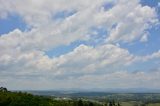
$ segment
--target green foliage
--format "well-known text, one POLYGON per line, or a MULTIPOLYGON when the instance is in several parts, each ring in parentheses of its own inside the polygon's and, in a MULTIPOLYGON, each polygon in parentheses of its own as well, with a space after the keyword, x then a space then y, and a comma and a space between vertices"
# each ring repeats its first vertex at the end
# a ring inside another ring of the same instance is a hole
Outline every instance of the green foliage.
POLYGON ((7 88, 1 87, 0 86, 0 91, 3 92, 7 92, 7 88))
POLYGON ((78 106, 83 106, 83 104, 82 100, 79 100, 78 102, 78 106))
POLYGON ((58 98, 46 96, 38 96, 27 93, 21 92, 11 92, 6 89, 8 88, 0 87, 0 106, 160 106, 160 101, 159 103, 160 98, 160 94, 110 94, 112 95, 104 98, 97 97, 93 98, 92 97, 88 98, 86 97, 82 97, 80 100, 80 97, 62 98, 58 98))
POLYGON ((26 93, 16 92, 10 92, 8 91, 4 92, 0 91, 0 106, 52 106, 49 104, 53 101, 49 98, 47 98, 39 96, 34 96, 30 94, 26 93))
POLYGON ((96 103, 88 102, 90 101, 74 100, 55 100, 54 98, 41 96, 36 96, 28 93, 16 92, 11 92, 3 89, 1 90, 0 91, 0 106, 103 106, 101 105, 96 103))

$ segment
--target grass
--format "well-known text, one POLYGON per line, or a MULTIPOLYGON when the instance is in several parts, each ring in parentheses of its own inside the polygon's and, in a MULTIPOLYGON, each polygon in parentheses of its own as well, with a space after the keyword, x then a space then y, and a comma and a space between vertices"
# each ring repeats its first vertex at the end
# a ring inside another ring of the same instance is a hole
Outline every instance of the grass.
POLYGON ((160 103, 155 103, 153 104, 149 104, 146 106, 160 106, 160 103))
MULTIPOLYGON (((136 103, 137 103, 137 106, 138 106, 142 103, 137 102, 132 102, 133 101, 129 102, 121 102, 121 105, 124 106, 135 106, 136 103)), ((147 105, 145 106, 160 106, 160 103, 151 103, 147 105)))
POLYGON ((133 106, 133 103, 131 102, 121 102, 121 105, 124 106, 133 106))

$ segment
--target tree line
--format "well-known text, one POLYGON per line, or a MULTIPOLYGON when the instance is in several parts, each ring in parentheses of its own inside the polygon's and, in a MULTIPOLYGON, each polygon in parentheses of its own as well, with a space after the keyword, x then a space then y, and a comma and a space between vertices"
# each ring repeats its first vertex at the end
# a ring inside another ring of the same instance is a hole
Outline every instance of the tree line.
POLYGON ((107 102, 99 104, 101 103, 98 103, 89 101, 85 101, 81 99, 73 100, 56 100, 52 97, 48 97, 33 95, 28 93, 20 92, 12 92, 7 90, 7 88, 1 87, 0 88, 0 106, 121 106, 120 103, 115 103, 115 101, 114 100, 107 102))

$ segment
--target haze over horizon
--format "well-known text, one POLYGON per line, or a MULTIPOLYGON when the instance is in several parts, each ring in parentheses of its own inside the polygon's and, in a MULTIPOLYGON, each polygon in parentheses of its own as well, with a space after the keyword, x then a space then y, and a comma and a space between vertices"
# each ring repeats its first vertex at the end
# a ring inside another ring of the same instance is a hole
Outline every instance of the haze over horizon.
POLYGON ((160 10, 160 0, 0 0, 0 86, 6 87, 12 90, 23 90, 30 89, 28 90, 65 89, 108 89, 112 88, 117 89, 130 89, 135 88, 156 89, 160 88, 160 10))

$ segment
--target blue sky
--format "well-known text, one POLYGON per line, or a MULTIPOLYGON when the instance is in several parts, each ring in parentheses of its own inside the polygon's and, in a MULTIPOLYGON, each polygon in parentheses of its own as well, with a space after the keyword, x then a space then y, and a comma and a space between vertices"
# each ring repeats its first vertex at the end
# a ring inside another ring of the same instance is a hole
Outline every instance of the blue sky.
POLYGON ((15 14, 16 15, 11 15, 4 19, 2 19, 4 18, 0 19, 0 27, 1 31, 0 29, 0 35, 6 34, 13 30, 17 28, 23 31, 28 28, 27 27, 27 26, 23 20, 22 18, 21 20, 21 17, 15 14))
POLYGON ((56 1, 49 0, 43 1, 29 0, 23 2, 19 0, 15 1, 9 1, 1 0, 0 5, 0 29, 0 85, 8 87, 10 89, 57 89, 61 88, 66 89, 74 89, 78 88, 83 89, 90 89, 94 88, 98 89, 117 88, 155 88, 160 87, 159 81, 160 69, 159 65, 160 61, 160 0, 134 0, 133 1, 123 0, 109 1, 111 0, 88 0, 84 1, 78 0, 76 2, 71 0, 69 2, 54 0, 56 1), (41 83, 45 83, 45 86, 42 86, 41 83))

